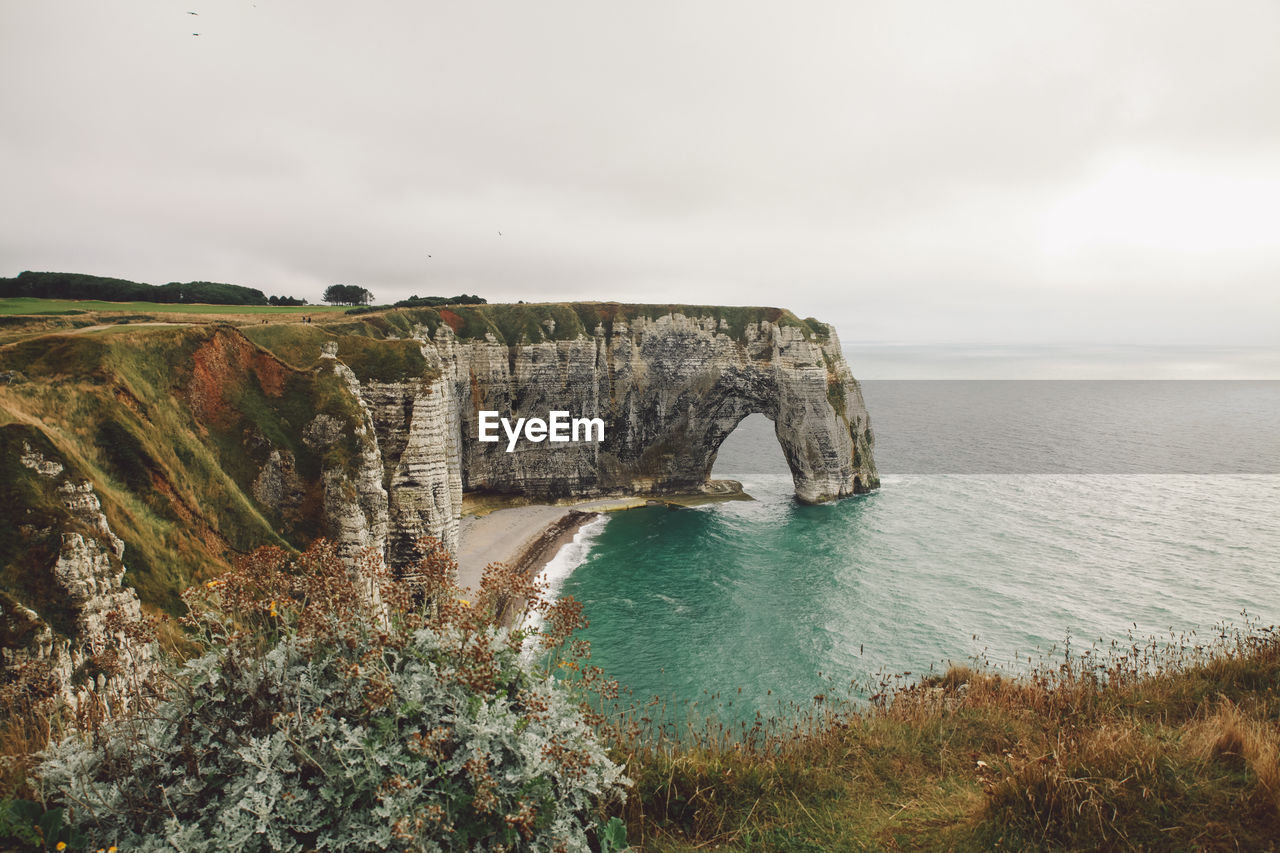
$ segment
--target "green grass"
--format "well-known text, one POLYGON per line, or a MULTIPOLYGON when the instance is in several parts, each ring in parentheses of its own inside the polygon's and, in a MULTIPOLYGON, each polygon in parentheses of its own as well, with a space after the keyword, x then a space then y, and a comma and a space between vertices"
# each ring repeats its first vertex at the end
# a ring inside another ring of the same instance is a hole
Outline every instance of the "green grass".
POLYGON ((344 306, 277 306, 221 305, 133 302, 111 302, 95 300, 71 300, 18 297, 14 298, 0 298, 0 315, 29 315, 83 313, 211 314, 240 315, 246 314, 325 315, 340 314, 348 309, 344 306))
POLYGON ((318 364, 323 344, 336 339, 336 335, 317 324, 269 324, 244 327, 243 334, 257 345, 272 353, 284 363, 298 370, 311 370, 318 364))
POLYGON ((392 330, 382 317, 373 317, 368 321, 328 324, 280 324, 243 327, 245 336, 289 365, 300 370, 314 369, 320 362, 321 347, 331 341, 338 343, 338 358, 351 368, 361 382, 377 381, 388 382, 434 377, 438 372, 429 370, 419 342, 411 339, 388 339, 384 336, 392 330))

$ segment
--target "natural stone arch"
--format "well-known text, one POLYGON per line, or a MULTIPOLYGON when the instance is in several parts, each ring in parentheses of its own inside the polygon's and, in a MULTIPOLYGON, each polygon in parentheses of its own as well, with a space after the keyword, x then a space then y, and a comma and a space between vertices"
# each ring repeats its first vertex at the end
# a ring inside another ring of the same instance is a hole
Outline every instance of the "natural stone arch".
POLYGON ((872 438, 860 390, 843 359, 834 333, 819 341, 795 327, 763 321, 747 327, 739 340, 726 334, 712 321, 675 314, 653 320, 638 320, 590 338, 512 346, 503 360, 487 356, 458 381, 458 397, 465 401, 460 419, 464 440, 464 488, 550 497, 605 494, 659 494, 698 491, 707 481, 717 452, 725 437, 749 414, 760 413, 773 420, 777 438, 791 469, 797 498, 806 502, 825 501, 873 489, 879 484, 871 454, 872 438), (503 446, 475 442, 477 412, 494 409, 506 416, 543 416, 551 409, 567 409, 606 421, 606 441, 599 445, 523 444, 510 454, 503 446))
MULTIPOLYGON (((779 484, 777 478, 785 473, 788 489, 794 490, 794 478, 789 469, 789 464, 776 435, 775 422, 762 413, 756 412, 745 416, 723 440, 716 452, 709 475, 713 484, 739 482, 755 497, 757 488, 771 492, 776 490, 779 484), (760 480, 761 476, 774 483, 766 487, 760 480), (747 484, 755 481, 754 487, 747 484)), ((725 486, 715 485, 714 491, 721 494, 727 491, 725 486)))
MULTIPOLYGON (((685 439, 690 449, 687 487, 697 488, 709 479, 721 445, 746 418, 756 413, 765 416, 776 428, 778 408, 772 382, 755 376, 747 377, 741 370, 725 374, 708 393, 699 399, 699 416, 690 420, 691 428, 685 439)), ((678 479, 680 472, 673 472, 673 479, 678 479)))
MULTIPOLYGON (((843 395, 828 394, 827 378, 774 365, 751 364, 724 372, 707 392, 700 395, 686 418, 674 424, 670 441, 683 446, 685 451, 674 458, 659 488, 672 491, 696 490, 708 481, 721 444, 751 414, 762 414, 772 423, 776 440, 789 467, 797 498, 806 502, 819 502, 865 491, 866 474, 854 461, 863 454, 858 446, 859 430, 832 404, 832 396, 848 399, 851 390, 842 385, 843 395)), ((868 434, 862 438, 869 448, 871 439, 868 434)))

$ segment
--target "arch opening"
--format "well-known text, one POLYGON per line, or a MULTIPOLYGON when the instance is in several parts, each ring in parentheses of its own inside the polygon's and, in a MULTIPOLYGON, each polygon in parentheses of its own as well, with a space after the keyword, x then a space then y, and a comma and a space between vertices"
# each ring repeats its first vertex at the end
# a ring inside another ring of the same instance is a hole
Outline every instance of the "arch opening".
POLYGON ((716 450, 710 474, 711 479, 739 481, 748 494, 775 493, 791 494, 794 489, 793 472, 777 437, 774 422, 767 415, 758 412, 746 415, 724 438, 716 450))

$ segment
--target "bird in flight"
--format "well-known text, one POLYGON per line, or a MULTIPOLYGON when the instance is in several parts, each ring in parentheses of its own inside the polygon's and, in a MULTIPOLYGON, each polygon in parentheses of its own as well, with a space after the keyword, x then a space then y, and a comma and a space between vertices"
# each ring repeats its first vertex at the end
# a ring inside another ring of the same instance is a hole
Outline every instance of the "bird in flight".
POLYGON ((193 11, 189 11, 188 13, 189 15, 198 16, 198 12, 193 11))

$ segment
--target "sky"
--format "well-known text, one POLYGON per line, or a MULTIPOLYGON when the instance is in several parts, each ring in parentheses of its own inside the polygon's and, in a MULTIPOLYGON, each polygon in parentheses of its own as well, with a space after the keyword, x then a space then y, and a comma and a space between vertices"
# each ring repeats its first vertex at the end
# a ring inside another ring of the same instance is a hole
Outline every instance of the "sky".
POLYGON ((78 271, 148 282, 219 280, 317 301, 329 283, 362 284, 382 303, 409 296, 477 293, 492 302, 586 300, 776 305, 835 324, 847 347, 882 345, 917 359, 920 348, 943 344, 1012 364, 1048 352, 1093 353, 1102 373, 1125 352, 1176 353, 1161 370, 1189 378, 1280 377, 1280 2, 891 1, 861 2, 474 0, 465 3, 389 0, 0 0, 0 276, 27 270, 78 271))

